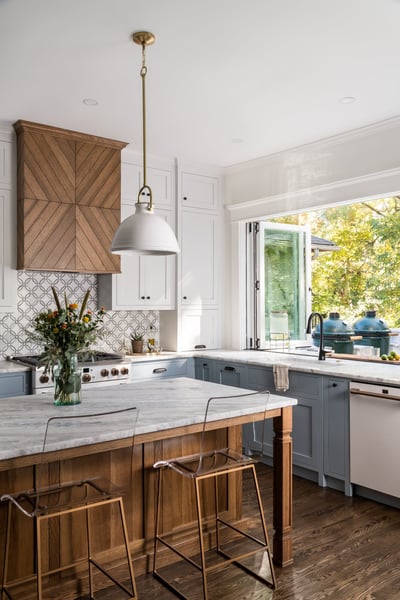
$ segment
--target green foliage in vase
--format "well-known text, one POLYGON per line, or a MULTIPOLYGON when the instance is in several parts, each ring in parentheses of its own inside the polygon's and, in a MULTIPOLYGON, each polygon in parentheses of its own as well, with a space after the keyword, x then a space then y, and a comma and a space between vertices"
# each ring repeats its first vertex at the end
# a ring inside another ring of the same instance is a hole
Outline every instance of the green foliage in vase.
POLYGON ((100 335, 105 313, 104 307, 94 312, 87 307, 90 294, 90 289, 86 293, 80 308, 77 303, 70 303, 65 294, 63 306, 54 287, 52 287, 56 308, 41 312, 34 318, 33 331, 29 333, 31 339, 45 348, 40 358, 46 366, 46 370, 51 369, 61 360, 69 359, 74 354, 83 350, 88 350, 100 335))

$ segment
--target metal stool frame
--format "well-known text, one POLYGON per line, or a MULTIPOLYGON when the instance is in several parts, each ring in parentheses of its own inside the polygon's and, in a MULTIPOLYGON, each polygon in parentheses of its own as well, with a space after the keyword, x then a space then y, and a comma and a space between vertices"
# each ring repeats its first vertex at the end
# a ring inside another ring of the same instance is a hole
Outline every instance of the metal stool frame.
MULTIPOLYGON (((95 567, 129 596, 129 600, 137 600, 137 591, 130 551, 128 534, 123 503, 122 491, 109 481, 98 477, 83 479, 71 482, 44 486, 38 473, 38 482, 33 490, 1 495, 0 501, 8 503, 6 532, 0 600, 6 596, 9 600, 13 600, 11 588, 36 579, 37 600, 43 600, 43 577, 70 569, 83 562, 87 562, 90 600, 94 600, 93 567, 95 567), (42 570, 42 525, 52 519, 80 512, 85 512, 87 556, 65 565, 52 569, 42 570), (123 539, 131 589, 127 587, 97 562, 92 553, 92 529, 90 521, 90 513, 100 507, 117 505, 123 539), (9 556, 13 510, 18 510, 34 521, 35 574, 22 579, 8 581, 9 556), (71 494, 78 489, 83 498, 78 501, 67 504, 60 502, 63 494, 71 494)), ((117 417, 121 416, 124 421, 131 415, 132 421, 132 441, 131 452, 133 453, 134 433, 138 412, 135 406, 101 413, 67 415, 50 417, 46 424, 42 452, 42 462, 38 467, 39 474, 43 466, 43 457, 47 449, 49 432, 54 424, 71 420, 83 421, 93 419, 117 417)))
POLYGON ((188 600, 188 597, 163 575, 159 571, 157 561, 160 543, 201 572, 202 576, 203 596, 204 600, 208 600, 207 574, 223 568, 230 564, 234 564, 270 588, 275 589, 276 581, 260 491, 255 466, 256 462, 254 457, 249 457, 227 448, 203 452, 205 433, 207 429, 207 419, 211 403, 220 399, 241 398, 261 393, 266 394, 266 401, 264 409, 264 416, 268 406, 269 392, 257 392, 237 395, 209 398, 206 408, 200 444, 200 453, 188 456, 159 461, 153 465, 158 471, 158 485, 156 507, 156 516, 154 542, 153 575, 171 591, 180 598, 188 600), (162 509, 163 485, 163 478, 169 468, 183 476, 193 480, 196 506, 198 537, 200 552, 200 563, 182 552, 167 539, 173 532, 160 532, 160 524, 162 509), (250 471, 256 494, 258 511, 260 519, 263 539, 257 538, 221 517, 218 498, 218 480, 222 476, 246 471, 250 471), (201 488, 202 482, 212 478, 214 483, 215 523, 216 551, 225 559, 213 565, 207 565, 203 528, 204 518, 202 511, 201 488), (220 528, 221 524, 244 537, 252 540, 258 547, 246 552, 233 556, 228 555, 221 547, 220 538, 220 528), (265 578, 240 562, 261 551, 267 552, 269 564, 271 579, 265 578))

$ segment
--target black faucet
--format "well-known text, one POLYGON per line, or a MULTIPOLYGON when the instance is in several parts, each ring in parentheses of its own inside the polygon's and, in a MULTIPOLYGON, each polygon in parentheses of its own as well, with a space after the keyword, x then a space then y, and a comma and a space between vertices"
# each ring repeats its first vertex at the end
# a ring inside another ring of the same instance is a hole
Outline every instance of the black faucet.
POLYGON ((317 312, 312 312, 309 317, 308 320, 307 324, 306 333, 311 333, 312 322, 313 322, 315 316, 319 319, 320 325, 320 332, 319 349, 318 360, 325 360, 325 352, 323 348, 323 318, 321 314, 317 312))

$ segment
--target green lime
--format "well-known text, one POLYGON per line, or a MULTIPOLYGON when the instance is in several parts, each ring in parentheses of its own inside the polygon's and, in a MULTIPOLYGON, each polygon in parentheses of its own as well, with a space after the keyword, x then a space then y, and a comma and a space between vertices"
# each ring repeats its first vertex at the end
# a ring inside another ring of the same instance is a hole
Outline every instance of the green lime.
POLYGON ((386 354, 382 354, 381 357, 382 360, 388 360, 388 356, 386 354))

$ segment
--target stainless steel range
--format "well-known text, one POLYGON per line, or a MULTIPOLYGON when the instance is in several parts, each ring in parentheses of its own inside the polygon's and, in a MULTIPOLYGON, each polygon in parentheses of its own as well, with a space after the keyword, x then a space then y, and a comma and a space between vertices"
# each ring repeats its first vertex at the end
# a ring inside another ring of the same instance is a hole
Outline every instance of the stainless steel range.
MULTIPOLYGON (((79 367, 81 371, 81 376, 82 384, 101 385, 110 385, 130 382, 130 362, 125 361, 121 355, 96 351, 92 353, 83 355, 78 355, 79 367)), ((31 367, 32 375, 32 393, 44 393, 52 390, 54 386, 54 382, 51 373, 45 373, 45 368, 40 361, 40 355, 16 355, 14 356, 7 356, 7 360, 13 361, 23 365, 31 367)))

